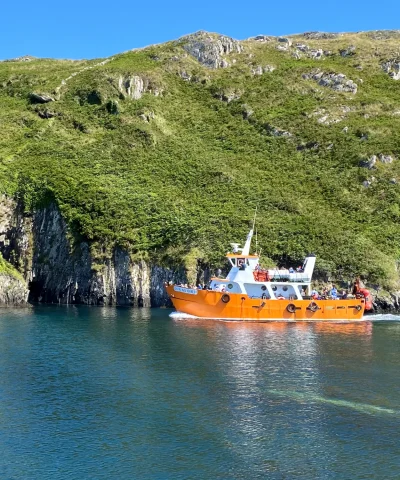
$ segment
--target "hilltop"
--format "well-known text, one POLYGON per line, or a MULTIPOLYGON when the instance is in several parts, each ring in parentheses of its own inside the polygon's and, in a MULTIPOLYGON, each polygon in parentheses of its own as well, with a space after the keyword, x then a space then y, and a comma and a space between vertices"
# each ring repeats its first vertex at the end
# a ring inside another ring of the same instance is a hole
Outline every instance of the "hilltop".
POLYGON ((49 280, 50 270, 61 258, 35 246, 39 230, 33 228, 31 245, 24 250, 3 239, 17 239, 16 224, 10 217, 23 218, 26 238, 30 218, 34 224, 46 208, 52 209, 54 242, 58 243, 54 212, 70 247, 69 262, 82 242, 89 247, 91 275, 100 275, 119 250, 135 265, 141 262, 176 272, 183 270, 191 277, 220 265, 231 241, 243 241, 257 206, 258 245, 265 264, 296 265, 310 250, 317 255, 317 272, 324 279, 350 280, 356 274, 386 289, 397 290, 400 236, 400 30, 340 34, 313 32, 285 37, 259 35, 241 42, 215 33, 198 32, 167 43, 118 54, 110 58, 84 61, 40 59, 28 56, 0 63, 0 190, 6 202, 12 202, 0 241, 0 252, 27 278, 41 278, 39 291, 49 280))

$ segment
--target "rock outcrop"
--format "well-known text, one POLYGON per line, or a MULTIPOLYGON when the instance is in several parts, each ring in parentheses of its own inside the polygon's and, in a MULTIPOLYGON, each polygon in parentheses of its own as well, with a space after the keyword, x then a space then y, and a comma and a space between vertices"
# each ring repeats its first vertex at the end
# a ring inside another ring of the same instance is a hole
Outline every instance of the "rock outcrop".
POLYGON ((144 93, 149 93, 159 97, 163 92, 162 88, 155 85, 150 79, 141 77, 136 75, 128 75, 126 76, 120 76, 118 79, 118 89, 120 93, 123 97, 132 99, 137 100, 141 98, 144 93))
POLYGON ((52 102, 56 100, 48 94, 46 94, 32 92, 30 95, 31 104, 32 103, 38 103, 42 104, 52 102))
POLYGON ((24 305, 27 303, 28 297, 29 292, 25 282, 10 275, 0 273, 0 305, 15 306, 24 305))
POLYGON ((358 86, 355 82, 347 78, 345 74, 339 73, 328 73, 317 69, 317 70, 308 74, 303 74, 303 78, 307 80, 313 80, 321 86, 330 88, 337 91, 353 93, 353 94, 357 93, 358 86))
POLYGON ((205 66, 212 69, 223 68, 230 66, 230 64, 224 57, 232 53, 241 53, 243 48, 240 42, 229 37, 221 35, 210 34, 204 31, 200 31, 186 36, 181 39, 184 43, 183 48, 200 63, 205 66))
POLYGON ((392 59, 382 64, 382 67, 385 72, 394 80, 400 80, 400 60, 398 59, 392 59))

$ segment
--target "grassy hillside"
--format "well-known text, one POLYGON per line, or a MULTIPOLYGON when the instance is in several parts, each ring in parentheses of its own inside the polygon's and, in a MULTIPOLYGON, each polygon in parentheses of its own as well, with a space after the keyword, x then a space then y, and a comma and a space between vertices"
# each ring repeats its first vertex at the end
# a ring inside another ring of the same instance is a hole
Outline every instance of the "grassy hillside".
MULTIPOLYGON (((265 261, 283 264, 297 263, 310 251, 316 252, 319 273, 334 272, 337 279, 359 274, 392 289, 398 282, 397 264, 400 248, 400 85, 381 65, 396 59, 400 46, 400 35, 396 32, 374 32, 327 37, 303 34, 289 38, 293 44, 273 38, 245 40, 219 57, 230 65, 214 69, 193 57, 193 42, 200 42, 200 49, 218 43, 220 36, 205 34, 97 60, 83 61, 40 60, 0 62, 0 190, 23 200, 27 212, 46 202, 55 201, 77 237, 89 239, 95 256, 107 256, 115 244, 127 247, 134 257, 181 263, 193 258, 216 266, 232 241, 244 241, 256 205, 258 209, 258 239, 265 261), (346 84, 351 79, 357 86, 357 92, 336 90, 346 84), (55 100, 42 104, 34 94, 46 95, 55 100), (329 74, 343 74, 342 81, 329 74)), ((395 61, 389 67, 396 73, 395 61)))

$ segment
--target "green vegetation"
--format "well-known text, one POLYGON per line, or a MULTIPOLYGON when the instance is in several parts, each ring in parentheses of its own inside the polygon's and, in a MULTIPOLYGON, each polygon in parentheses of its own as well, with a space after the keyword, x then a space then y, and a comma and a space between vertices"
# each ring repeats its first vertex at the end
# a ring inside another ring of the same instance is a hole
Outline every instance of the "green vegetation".
POLYGON ((24 282, 24 280, 21 274, 9 263, 5 260, 4 259, 0 253, 0 275, 7 275, 23 282, 24 282))
POLYGON ((149 258, 159 262, 183 264, 192 272, 197 258, 204 264, 219 265, 231 241, 244 242, 256 205, 258 209, 258 244, 266 258, 281 264, 297 264, 310 250, 317 254, 317 269, 321 274, 331 273, 339 279, 360 275, 392 289, 398 281, 397 264, 400 252, 400 187, 393 179, 400 181, 400 84, 383 71, 380 63, 395 57, 400 45, 400 37, 375 40, 368 34, 351 34, 332 39, 309 40, 299 36, 292 40, 333 52, 321 60, 292 58, 293 48, 286 52, 276 50, 277 42, 243 41, 244 51, 226 56, 232 67, 214 70, 207 69, 184 51, 180 41, 118 55, 102 66, 98 60, 80 62, 48 60, 0 63, 0 190, 20 199, 28 212, 53 200, 59 207, 74 235, 91 241, 93 252, 112 251, 113 244, 125 247, 134 258, 149 258), (301 77, 319 67, 324 72, 342 73, 359 85, 357 94, 338 92, 301 77), (119 89, 119 78, 141 77, 149 90, 139 99, 131 99, 119 89), (380 153, 396 158, 391 164, 378 161, 372 170, 360 167, 360 160, 380 153), (57 101, 44 104, 31 103, 31 92, 52 95, 57 101), (251 75, 252 67, 270 65, 277 67, 271 74, 251 75), (338 51, 352 44, 356 46, 355 55, 343 58, 338 51), (292 133, 290 137, 272 135, 272 127, 292 133), (327 125, 319 121, 325 114, 339 122, 327 125), (241 97, 228 102, 220 99, 231 93, 241 97), (190 82, 181 78, 183 70, 191 76, 190 82), (372 181, 368 188, 362 185, 365 180, 372 181))

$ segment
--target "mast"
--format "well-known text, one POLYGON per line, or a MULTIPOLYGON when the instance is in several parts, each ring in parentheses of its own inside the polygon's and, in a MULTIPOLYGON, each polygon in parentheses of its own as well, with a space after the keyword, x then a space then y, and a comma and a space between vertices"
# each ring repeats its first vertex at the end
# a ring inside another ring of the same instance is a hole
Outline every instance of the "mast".
POLYGON ((250 250, 251 242, 253 236, 255 225, 257 209, 257 207, 256 207, 254 216, 252 229, 250 231, 247 237, 246 242, 242 250, 242 255, 249 255, 250 250))

